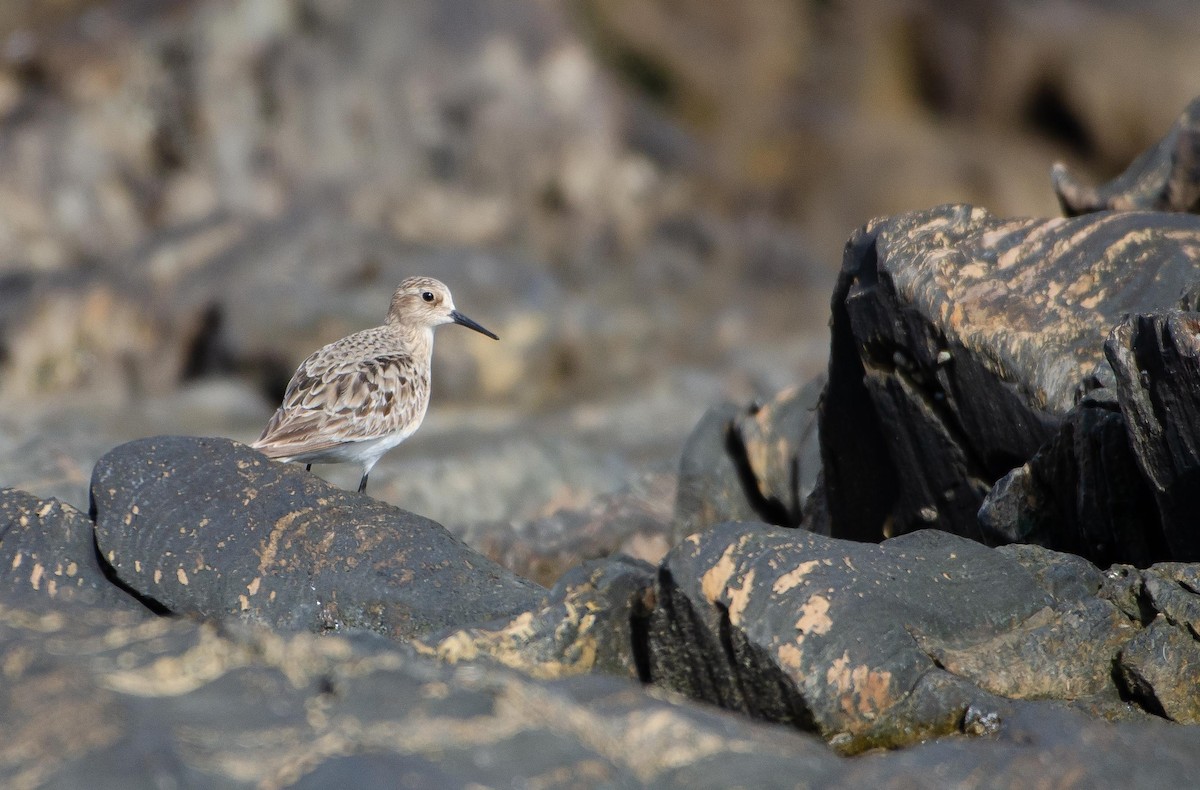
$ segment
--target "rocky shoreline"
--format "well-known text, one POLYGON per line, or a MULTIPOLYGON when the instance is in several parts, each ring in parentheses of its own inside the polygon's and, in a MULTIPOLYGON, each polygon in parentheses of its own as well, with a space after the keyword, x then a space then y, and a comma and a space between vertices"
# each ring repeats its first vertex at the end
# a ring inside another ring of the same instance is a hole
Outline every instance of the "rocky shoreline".
MULTIPOLYGON (((971 786, 1017 786, 1030 781, 1109 783, 1139 762, 1135 783, 1182 781, 1196 770, 1200 695, 1200 559, 1190 522, 1198 463, 1193 448, 1200 323, 1189 310, 1200 265, 1200 218, 1188 213, 1109 212, 1065 220, 997 220, 970 206, 949 206, 872 222, 850 240, 834 303, 829 373, 753 408, 720 406, 699 422, 682 453, 672 523, 651 519, 670 548, 655 564, 616 553, 566 570, 549 590, 486 558, 432 521, 264 458, 233 440, 166 436, 129 442, 106 453, 91 474, 91 514, 9 488, 0 493, 0 563, 4 568, 5 731, 16 748, 3 770, 11 784, 100 774, 116 780, 182 777, 211 786, 312 787, 398 775, 432 786, 443 782, 779 786, 924 783, 932 774, 971 786), (83 718, 90 736, 58 749, 63 729, 83 718)), ((596 535, 631 512, 613 504, 591 510, 596 535)))
MULTIPOLYGON (((220 4, 188 0, 160 8, 72 0, 37 26, 38 11, 0 11, 0 471, 0 785, 7 787, 1183 787, 1200 771, 1200 316, 1200 98, 1155 143, 1145 129, 1154 100, 1176 102, 1177 85, 1157 96, 1016 65, 1013 48, 1091 74, 1096 47, 1065 38, 1055 14, 997 0, 981 19, 855 1, 787 18, 753 3, 674 17, 652 4, 589 4, 580 22, 554 4, 505 1, 220 4), (440 350, 433 407, 412 448, 380 465, 366 497, 341 470, 278 464, 248 448, 296 361, 321 344, 379 319, 379 295, 411 273, 438 275, 504 339, 482 355, 450 336, 440 350), (1116 178, 1092 188, 1074 161, 1031 187, 1018 171, 1049 161, 1049 144, 1019 125, 1031 125, 1095 166, 1128 161, 1130 139, 1149 148, 1116 178), (718 28, 761 44, 762 57, 722 48, 718 28), (873 213, 847 240, 836 279, 816 263, 873 213), (906 57, 928 90, 893 84, 906 57), (951 45, 966 35, 981 54, 969 66, 951 45), (909 210, 946 191, 975 200, 909 210), (968 119, 948 132, 931 119, 968 119)), ((1063 20, 1132 55, 1177 38, 1178 64, 1194 63, 1195 25, 1157 4, 1142 12, 1175 35, 1137 39, 1107 6, 1080 1, 1063 20)))

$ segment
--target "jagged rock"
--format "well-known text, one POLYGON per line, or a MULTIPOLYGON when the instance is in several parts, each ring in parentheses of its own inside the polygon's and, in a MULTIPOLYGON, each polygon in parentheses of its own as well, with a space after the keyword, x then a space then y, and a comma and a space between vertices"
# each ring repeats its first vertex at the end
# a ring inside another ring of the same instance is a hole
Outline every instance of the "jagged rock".
POLYGON ((1137 633, 1137 625, 1112 603, 1086 591, 1099 585, 1094 567, 1072 582, 1054 577, 1072 575, 1069 560, 1006 554, 944 532, 925 530, 873 545, 829 539, 802 530, 786 530, 753 523, 727 523, 685 541, 664 560, 649 629, 649 676, 654 682, 750 715, 815 730, 844 752, 856 752, 875 745, 896 746, 958 731, 969 708, 995 708, 998 696, 1079 700, 1081 706, 1110 715, 1130 715, 1135 712, 1121 702, 1112 678, 1113 661, 1123 645, 1137 633))
POLYGON ((1105 210, 1146 210, 1200 213, 1200 97, 1190 103, 1163 139, 1155 146, 1141 155, 1118 177, 1099 187, 1087 187, 1072 176, 1063 164, 1057 162, 1052 169, 1053 185, 1064 213, 1069 216, 1105 210))
POLYGON ((135 598, 124 592, 107 578, 97 557, 91 520, 78 510, 55 499, 44 500, 26 492, 0 488, 0 565, 5 571, 0 580, 0 594, 6 604, 31 606, 59 601, 101 605, 149 613, 135 598))
POLYGON ((966 714, 964 728, 984 737, 965 739, 951 736, 893 752, 868 754, 847 762, 837 788, 887 787, 1024 788, 1038 786, 1126 787, 1190 785, 1200 759, 1196 755, 1196 731, 1157 719, 1113 723, 1089 718, 1084 713, 1045 702, 1010 702, 993 709, 972 709, 966 714))
POLYGON ((820 470, 820 448, 817 415, 818 402, 825 384, 823 375, 803 386, 785 389, 765 404, 756 404, 746 409, 727 403, 709 410, 693 431, 683 449, 675 511, 675 541, 727 520, 759 520, 782 526, 800 526, 821 531, 825 527, 806 521, 806 504, 816 488, 820 470))
POLYGON ((1200 314, 1172 311, 1148 315, 1129 316, 1114 328, 1104 350, 1116 375, 1116 388, 1136 461, 1143 472, 1157 502, 1161 533, 1171 559, 1200 561, 1200 530, 1196 530, 1196 515, 1200 510, 1200 337, 1200 314))
MULTIPOLYGON (((1135 213, 1095 214, 1069 220, 999 219, 970 206, 948 206, 874 221, 856 233, 849 243, 833 301, 831 359, 821 415, 821 439, 825 495, 834 536, 870 541, 931 526, 992 544, 1012 538, 980 523, 977 514, 993 483, 1026 462, 1057 435, 1081 396, 1108 379, 1103 349, 1108 330, 1127 313, 1174 305, 1200 276, 1200 218, 1191 215, 1135 213)), ((1057 524, 1045 519, 1038 539, 1049 547, 1083 551, 1090 558, 1101 546, 1106 559, 1126 559, 1112 532, 1132 529, 1133 514, 1119 512, 1092 525, 1078 514, 1057 524)), ((1096 437, 1062 437, 1059 453, 1086 459, 1114 437, 1110 433, 1096 437)), ((1097 508, 1130 485, 1109 479, 1109 492, 1088 493, 1097 508)), ((1056 482, 1064 487, 1094 479, 1092 471, 1056 482)), ((1104 458, 1105 474, 1129 467, 1118 459, 1104 458)), ((1104 432, 1113 427, 1096 411, 1071 429, 1097 418, 1104 432)))
POLYGON ((1140 470, 1128 438, 1125 419, 1111 390, 1101 389, 1088 394, 1077 407, 1068 412, 1055 435, 1029 461, 1001 478, 987 495, 977 517, 990 543, 1024 542, 1048 545, 1089 558, 1101 566, 1121 561, 1144 567, 1171 555, 1160 530, 1145 528, 1156 509, 1154 498, 1140 470))
POLYGON ((1172 622, 1164 615, 1157 618, 1131 640, 1121 652, 1117 668, 1129 694, 1151 710, 1183 724, 1200 724, 1200 647, 1194 634, 1172 622))
POLYGON ((967 708, 962 729, 985 737, 936 739, 906 749, 845 760, 812 736, 760 723, 617 678, 590 675, 549 682, 478 664, 442 666, 374 634, 283 635, 243 624, 198 623, 189 618, 144 618, 138 614, 58 602, 54 608, 19 609, 0 602, 0 661, 7 681, 0 688, 0 736, 6 746, 0 781, 6 787, 364 788, 476 786, 755 787, 848 787, 925 786, 932 776, 964 788, 1049 784, 1186 786, 1200 769, 1194 731, 1156 719, 1110 724, 1046 702, 1006 702, 967 708))
POLYGON ((229 440, 158 436, 121 445, 102 458, 93 473, 92 490, 99 550, 121 582, 170 611, 214 618, 237 616, 259 620, 285 630, 333 631, 343 628, 367 628, 402 640, 442 628, 486 621, 532 609, 545 591, 470 550, 436 523, 365 496, 335 488, 297 465, 270 462, 258 453, 229 440))
POLYGON ((419 651, 450 663, 488 659, 540 678, 555 678, 596 671, 636 678, 645 677, 645 624, 654 604, 654 567, 644 562, 618 556, 608 560, 586 563, 568 572, 548 594, 540 606, 509 619, 436 634, 413 643, 419 651))

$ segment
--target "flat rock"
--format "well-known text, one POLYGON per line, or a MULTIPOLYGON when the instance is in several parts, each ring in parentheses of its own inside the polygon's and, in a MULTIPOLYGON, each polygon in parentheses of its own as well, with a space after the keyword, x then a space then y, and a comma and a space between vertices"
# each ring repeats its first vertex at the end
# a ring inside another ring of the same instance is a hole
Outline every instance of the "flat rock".
POLYGON ((337 489, 297 466, 271 462, 253 450, 228 440, 181 437, 159 437, 126 443, 104 456, 93 471, 92 490, 98 547, 119 580, 172 613, 216 618, 247 617, 284 630, 335 631, 344 628, 366 628, 401 640, 449 626, 480 622, 528 610, 541 599, 544 590, 475 553, 432 521, 356 493, 337 489))
POLYGON ((55 499, 44 500, 26 492, 0 488, 0 567, 6 570, 0 580, 0 596, 8 605, 49 605, 56 601, 102 605, 150 614, 148 610, 107 578, 96 553, 91 519, 85 514, 55 499))
MULTIPOLYGON (((869 223, 849 240, 833 304, 831 359, 820 424, 825 496, 834 536, 871 541, 931 526, 992 544, 1006 539, 980 523, 976 514, 994 483, 1029 460, 1056 435, 1082 396, 1111 380, 1103 345, 1110 330, 1124 315, 1175 306, 1200 277, 1200 216, 1141 212, 1091 214, 1073 219, 1000 219, 972 206, 956 205, 898 215, 869 223)), ((1049 548, 1068 548, 1073 538, 1064 531, 1043 538, 1049 548)), ((1106 542, 1088 535, 1074 545, 1106 542)))
POLYGON ((1134 712, 1120 701, 1111 666, 1122 646, 1138 633, 1138 626, 1110 601, 1095 596, 1095 568, 1074 584, 1056 580, 1051 559, 1016 558, 945 532, 925 530, 873 545, 830 539, 799 530, 786 530, 753 523, 727 523, 685 541, 669 555, 660 569, 656 607, 649 621, 649 677, 654 681, 692 696, 759 717, 819 732, 842 751, 855 752, 874 746, 896 746, 959 731, 968 708, 994 708, 999 697, 1083 700, 1086 708, 1114 716, 1134 712))

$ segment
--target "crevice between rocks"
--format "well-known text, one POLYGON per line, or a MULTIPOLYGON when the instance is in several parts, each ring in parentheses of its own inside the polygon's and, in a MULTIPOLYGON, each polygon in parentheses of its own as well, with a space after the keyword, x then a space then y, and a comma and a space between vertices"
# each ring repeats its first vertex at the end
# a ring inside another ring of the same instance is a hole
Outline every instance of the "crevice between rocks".
MULTIPOLYGON (((160 616, 172 616, 174 613, 161 603, 133 588, 121 579, 114 568, 101 551, 96 533, 93 526, 93 550, 100 569, 107 581, 136 600, 154 614, 160 616)), ((92 504, 92 516, 94 525, 95 509, 92 504)))

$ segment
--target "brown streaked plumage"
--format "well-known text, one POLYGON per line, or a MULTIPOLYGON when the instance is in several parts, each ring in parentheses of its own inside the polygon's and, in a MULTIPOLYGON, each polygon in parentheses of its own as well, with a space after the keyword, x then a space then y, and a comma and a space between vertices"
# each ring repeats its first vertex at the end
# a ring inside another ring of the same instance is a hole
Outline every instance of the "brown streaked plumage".
POLYGON ((321 348, 300 365, 288 385, 283 401, 253 447, 274 459, 312 463, 356 462, 362 465, 363 472, 358 491, 365 491, 369 472, 381 456, 413 433, 422 423, 429 401, 431 360, 434 327, 455 322, 497 339, 496 335, 457 311, 447 286, 429 277, 405 278, 394 293, 386 320, 382 326, 360 331, 321 348))

